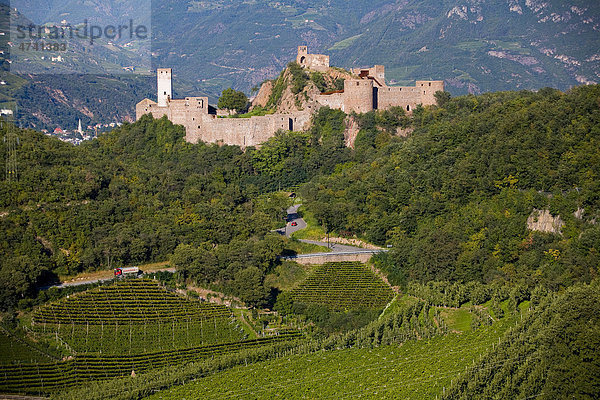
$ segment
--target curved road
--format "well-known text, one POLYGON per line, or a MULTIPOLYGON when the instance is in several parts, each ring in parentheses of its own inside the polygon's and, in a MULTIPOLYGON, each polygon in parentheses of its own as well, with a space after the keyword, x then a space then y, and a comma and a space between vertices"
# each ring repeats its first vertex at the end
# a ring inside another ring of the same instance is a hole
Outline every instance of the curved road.
POLYGON ((301 204, 290 206, 287 210, 286 226, 283 228, 277 229, 277 232, 289 238, 294 232, 306 228, 307 226, 306 222, 301 218, 297 211, 301 204), (292 225, 295 223, 297 225, 292 225))
MULTIPOLYGON (((306 228, 307 226, 306 222, 302 219, 298 213, 298 208, 303 204, 299 204, 289 207, 287 210, 286 226, 277 230, 280 234, 290 237, 295 232, 306 228)), ((353 252, 367 250, 359 247, 330 242, 330 243, 319 241, 303 239, 298 239, 301 242, 327 247, 333 252, 337 253, 340 252, 353 252)))

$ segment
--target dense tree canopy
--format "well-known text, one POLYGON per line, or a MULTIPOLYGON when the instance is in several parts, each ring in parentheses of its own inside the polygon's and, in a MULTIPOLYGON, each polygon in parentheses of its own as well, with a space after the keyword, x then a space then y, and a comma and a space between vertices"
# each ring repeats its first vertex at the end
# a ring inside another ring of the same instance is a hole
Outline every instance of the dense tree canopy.
POLYGON ((222 94, 218 101, 218 108, 222 109, 235 110, 239 112, 244 111, 247 107, 248 103, 248 99, 246 95, 241 91, 237 91, 231 88, 223 90, 222 94))
MULTIPOLYGON (((391 253, 377 262, 395 284, 432 280, 540 283, 554 289, 596 277, 600 245, 600 231, 595 221, 600 204, 598 149, 600 86, 587 86, 564 93, 549 89, 532 92, 510 92, 442 99, 438 107, 417 108, 411 117, 399 108, 353 116, 360 126, 353 151, 345 147, 345 113, 323 107, 314 117, 312 128, 306 132, 281 132, 258 149, 185 143, 183 127, 146 116, 76 148, 32 131, 18 130, 19 181, 0 183, 2 280, 2 308, 12 307, 33 294, 37 285, 61 274, 169 259, 179 265, 182 277, 225 287, 232 293, 244 297, 244 280, 255 282, 258 270, 263 279, 272 267, 280 243, 268 231, 280 225, 287 202, 269 193, 306 182, 301 191, 305 205, 328 231, 358 236, 374 243, 393 245, 391 253), (560 234, 529 232, 525 222, 534 209, 545 209, 565 222, 560 234)), ((6 157, 6 143, 1 141, 0 157, 6 157)), ((248 294, 248 300, 259 304, 258 296, 248 294)))
MULTIPOLYGON (((184 278, 222 285, 232 293, 243 297, 242 286, 236 285, 236 272, 256 266, 263 277, 271 267, 281 243, 279 238, 267 234, 282 223, 290 199, 270 192, 298 184, 321 172, 332 172, 338 160, 345 160, 349 153, 343 145, 343 120, 338 112, 324 110, 310 134, 282 133, 260 149, 248 149, 245 153, 238 147, 185 143, 183 127, 173 125, 166 119, 154 120, 148 116, 106 134, 95 140, 76 147, 30 130, 20 130, 10 127, 21 138, 18 148, 19 180, 15 182, 0 181, 1 230, 0 253, 3 259, 0 271, 2 308, 8 308, 34 294, 36 287, 43 282, 86 270, 107 269, 118 266, 165 260, 173 253, 184 278), (177 261, 186 248, 202 260, 192 259, 189 264, 177 261)), ((0 156, 5 160, 6 144, 0 140, 0 156)), ((247 276, 239 273, 239 283, 247 276)))
POLYGON ((302 188, 304 203, 329 230, 354 234, 374 243, 393 245, 393 251, 380 266, 398 281, 441 279, 543 283, 555 288, 580 280, 588 281, 596 275, 600 245, 595 215, 600 211, 599 184, 600 86, 574 88, 568 94, 547 88, 536 92, 510 92, 442 99, 443 107, 417 108, 410 120, 399 114, 386 124, 388 112, 373 112, 357 116, 361 128, 357 136, 354 162, 328 176, 319 175, 302 188), (565 225, 561 234, 530 232, 525 222, 534 209, 548 209, 553 216, 560 216, 565 225), (397 128, 414 130, 408 140, 400 140, 387 134, 397 128))

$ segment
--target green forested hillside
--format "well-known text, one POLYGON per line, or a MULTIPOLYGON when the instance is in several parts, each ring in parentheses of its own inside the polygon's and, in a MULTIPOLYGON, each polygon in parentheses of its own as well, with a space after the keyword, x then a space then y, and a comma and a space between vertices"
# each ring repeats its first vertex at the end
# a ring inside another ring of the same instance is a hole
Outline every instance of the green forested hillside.
POLYGON ((348 163, 331 175, 317 177, 301 189, 305 204, 328 230, 355 234, 378 244, 390 244, 394 247, 388 256, 380 258, 380 265, 390 276, 393 283, 402 285, 411 280, 425 281, 434 279, 525 282, 530 285, 540 282, 555 289, 579 280, 587 281, 597 276, 600 231, 595 221, 600 210, 599 187, 600 87, 579 87, 566 93, 548 89, 537 92, 507 92, 463 97, 447 100, 439 107, 416 109, 412 119, 413 132, 408 140, 397 141, 375 129, 382 118, 374 113, 361 116, 355 158, 363 162, 348 163), (564 223, 560 233, 533 232, 527 229, 527 219, 534 209, 548 209, 552 216, 559 216, 564 223))
MULTIPOLYGON (((85 270, 108 269, 121 265, 165 260, 177 249, 174 265, 207 250, 211 255, 202 263, 185 263, 181 276, 223 285, 246 300, 255 302, 264 301, 270 292, 261 282, 282 250, 282 239, 268 232, 280 226, 288 204, 287 196, 267 193, 300 183, 320 172, 332 172, 337 159, 347 160, 348 151, 343 145, 343 132, 338 128, 332 132, 328 118, 316 123, 310 134, 292 133, 274 138, 259 150, 251 149, 243 153, 239 147, 184 143, 184 127, 172 125, 167 119, 155 120, 146 117, 134 124, 127 124, 89 143, 76 147, 30 130, 19 130, 5 124, 2 134, 17 134, 18 181, 0 181, 1 230, 0 250, 3 260, 0 272, 2 308, 15 307, 17 299, 34 295, 36 286, 53 280, 58 275, 71 275, 85 270)), ((1 141, 0 158, 6 160, 7 142, 1 141)))
MULTIPOLYGON (((596 277, 598 259, 598 164, 599 87, 589 86, 562 93, 548 88, 539 92, 510 92, 442 99, 439 107, 417 109, 410 119, 398 112, 373 112, 357 117, 361 127, 354 152, 343 147, 343 113, 324 109, 316 116, 314 126, 310 132, 281 134, 268 141, 260 150, 188 144, 183 141, 183 129, 163 120, 144 119, 111 132, 83 146, 74 147, 30 131, 21 131, 18 149, 19 181, 0 183, 4 239, 1 243, 5 299, 32 293, 36 284, 57 274, 68 275, 84 270, 163 260, 175 251, 174 263, 183 266, 182 276, 207 282, 251 282, 262 288, 262 275, 271 268, 282 243, 267 232, 280 224, 286 199, 262 194, 313 179, 302 188, 305 205, 327 230, 361 237, 376 244, 392 244, 392 252, 378 261, 394 285, 433 279, 542 283, 555 288, 596 277), (564 222, 560 234, 529 232, 526 221, 534 209, 546 209, 564 222), (390 135, 398 126, 414 131, 407 140, 390 135)), ((266 298, 267 288, 253 294, 254 301, 266 298)), ((1 142, 0 155, 5 159, 6 143, 1 142)), ((237 286, 236 294, 246 290, 237 286)))

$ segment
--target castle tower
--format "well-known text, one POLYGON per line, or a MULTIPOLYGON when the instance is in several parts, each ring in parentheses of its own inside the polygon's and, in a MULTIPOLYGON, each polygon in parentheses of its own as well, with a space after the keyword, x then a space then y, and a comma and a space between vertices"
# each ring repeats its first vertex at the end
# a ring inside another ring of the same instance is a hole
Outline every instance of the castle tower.
POLYGON ((172 99, 172 68, 158 68, 157 71, 157 91, 158 93, 157 98, 157 102, 159 107, 167 107, 167 101, 171 101, 169 100, 172 99))
POLYGON ((382 65, 375 65, 373 68, 373 72, 374 72, 373 76, 378 82, 381 86, 386 86, 385 79, 385 67, 382 65))
POLYGON ((343 112, 348 113, 354 112, 361 113, 365 113, 374 109, 374 97, 375 97, 373 80, 369 79, 346 79, 344 83, 344 97, 343 112))
POLYGON ((307 64, 307 60, 308 52, 307 46, 298 46, 298 51, 297 55, 296 62, 301 65, 304 66, 307 64))
POLYGON ((438 91, 444 91, 445 89, 444 85, 444 81, 416 81, 416 87, 421 93, 421 103, 425 105, 436 104, 435 93, 438 91))

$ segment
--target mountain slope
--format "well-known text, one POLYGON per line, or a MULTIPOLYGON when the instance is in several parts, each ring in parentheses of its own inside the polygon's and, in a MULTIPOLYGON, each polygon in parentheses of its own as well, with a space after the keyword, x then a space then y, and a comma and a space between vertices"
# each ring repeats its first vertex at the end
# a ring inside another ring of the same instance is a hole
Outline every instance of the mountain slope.
POLYGON ((548 86, 565 89, 573 85, 599 80, 600 5, 584 1, 575 1, 565 4, 559 1, 509 0, 505 2, 450 0, 439 2, 429 0, 364 2, 354 1, 278 2, 256 1, 243 3, 224 1, 215 3, 191 2, 187 5, 164 2, 154 13, 153 26, 156 39, 153 45, 157 65, 174 67, 176 71, 204 87, 233 85, 246 90, 263 79, 272 77, 294 56, 297 44, 307 44, 312 51, 331 54, 332 64, 344 67, 386 64, 389 78, 403 84, 422 78, 446 79, 449 90, 455 94, 513 89, 533 89, 548 86), (178 20, 177 30, 169 21, 178 20))
MULTIPOLYGON (((429 0, 375 0, 370 2, 331 0, 243 1, 222 0, 214 1, 169 0, 152 4, 152 67, 172 67, 178 96, 205 94, 214 102, 224 88, 231 87, 248 92, 265 79, 273 79, 295 55, 297 46, 305 43, 311 52, 330 54, 332 65, 343 67, 385 65, 388 82, 411 85, 416 79, 445 79, 447 91, 455 95, 503 90, 536 89, 548 86, 564 90, 576 85, 600 81, 600 3, 581 0, 562 2, 555 0, 508 0, 501 2, 486 0, 445 0, 441 2, 429 0)), ((72 0, 55 0, 46 20, 58 15, 73 14, 72 8, 82 7, 98 20, 110 22, 110 16, 132 11, 115 0, 97 8, 74 4, 72 0)), ((123 105, 132 111, 140 97, 123 105)), ((98 95, 90 87, 90 98, 98 95)))

